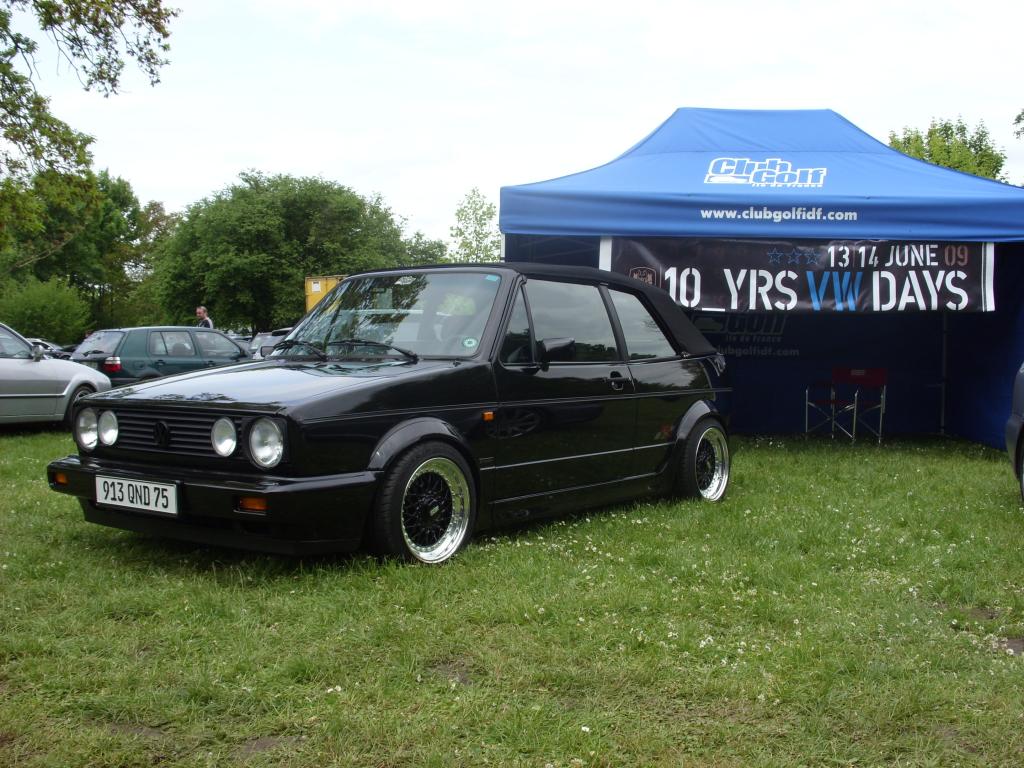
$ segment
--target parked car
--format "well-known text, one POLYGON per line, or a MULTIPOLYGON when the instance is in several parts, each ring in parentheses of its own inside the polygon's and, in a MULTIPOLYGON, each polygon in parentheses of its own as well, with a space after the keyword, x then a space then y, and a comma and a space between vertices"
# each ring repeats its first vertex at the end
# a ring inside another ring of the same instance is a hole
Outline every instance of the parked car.
POLYGON ((79 398, 87 394, 108 391, 112 385, 106 376, 88 367, 68 361, 46 357, 42 346, 34 346, 8 326, 0 323, 0 423, 60 421, 64 418, 70 428, 72 404, 79 398))
POLYGON ((58 359, 70 359, 70 353, 64 350, 61 346, 49 341, 37 338, 27 338, 26 340, 32 345, 41 347, 46 355, 58 359))
POLYGON ((342 550, 366 545, 382 554, 432 563, 447 561, 478 531, 571 510, 663 494, 688 494, 716 502, 727 491, 730 469, 722 359, 666 293, 637 281, 598 270, 523 264, 496 264, 393 270, 351 276, 324 298, 264 361, 144 383, 84 399, 76 408, 74 433, 79 452, 48 465, 50 488, 79 497, 87 521, 190 540, 290 553, 342 550))
POLYGON ((115 387, 174 374, 178 374, 243 361, 249 358, 247 350, 219 331, 202 328, 164 326, 100 330, 90 335, 76 348, 71 359, 100 370, 108 376, 115 387))
POLYGON ((1005 428, 1005 438, 1008 455, 1012 463, 1016 477, 1021 489, 1022 500, 1024 500, 1024 434, 1021 433, 1024 429, 1024 364, 1016 374, 1013 388, 1011 412, 1005 428))
POLYGON ((250 354, 253 359, 264 359, 263 351, 265 347, 274 345, 283 340, 292 329, 292 327, 286 327, 267 332, 261 332, 254 335, 250 341, 248 346, 250 354))

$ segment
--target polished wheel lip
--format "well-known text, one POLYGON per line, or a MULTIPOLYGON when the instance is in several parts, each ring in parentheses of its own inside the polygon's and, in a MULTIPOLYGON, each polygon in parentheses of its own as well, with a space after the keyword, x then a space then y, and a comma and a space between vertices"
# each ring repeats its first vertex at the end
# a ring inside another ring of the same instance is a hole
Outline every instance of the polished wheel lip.
POLYGON ((722 498, 728 485, 730 466, 728 441, 723 431, 716 427, 710 427, 701 434, 698 442, 695 463, 696 487, 702 498, 711 501, 716 501, 722 498))
POLYGON ((464 473, 457 463, 448 458, 435 456, 424 461, 413 471, 402 494, 401 529, 404 543, 413 557, 425 563, 440 563, 454 555, 464 541, 470 523, 471 499, 469 483, 464 473), (422 518, 424 510, 409 508, 417 501, 409 495, 414 486, 423 486, 432 480, 437 484, 435 489, 443 495, 442 501, 449 509, 442 510, 450 516, 447 525, 435 541, 428 543, 417 543, 410 532, 414 516, 422 518))

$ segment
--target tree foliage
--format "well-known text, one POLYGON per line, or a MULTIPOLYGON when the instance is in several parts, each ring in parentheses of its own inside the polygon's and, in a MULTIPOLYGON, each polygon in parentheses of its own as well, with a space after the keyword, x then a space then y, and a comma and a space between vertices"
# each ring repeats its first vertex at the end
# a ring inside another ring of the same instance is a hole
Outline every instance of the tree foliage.
POLYGON ((161 0, 0 0, 0 137, 0 177, 27 177, 41 170, 75 173, 87 170, 90 162, 87 150, 90 140, 53 115, 48 100, 36 89, 34 80, 37 43, 25 33, 13 28, 15 19, 34 17, 38 28, 54 42, 60 53, 76 72, 84 88, 108 95, 118 93, 126 58, 134 59, 152 85, 159 81, 159 69, 166 63, 170 22, 179 11, 164 7, 161 0))
POLYGON ((0 295, 0 317, 25 336, 41 337, 64 345, 81 339, 89 324, 89 306, 76 289, 57 278, 41 282, 33 277, 19 283, 9 283, 0 295))
POLYGON ((241 175, 238 183, 190 207, 172 234, 159 249, 156 261, 157 295, 173 319, 184 322, 192 317, 195 305, 206 305, 218 326, 262 330, 293 324, 304 312, 304 278, 311 275, 351 273, 364 270, 396 266, 433 256, 441 246, 417 233, 410 241, 404 241, 400 224, 380 197, 363 198, 345 186, 317 178, 301 178, 248 172, 241 175))
POLYGON ((78 291, 89 307, 90 324, 96 327, 132 324, 140 313, 150 314, 147 307, 135 301, 134 294, 149 271, 148 263, 155 241, 166 230, 171 220, 158 203, 141 208, 129 183, 106 173, 71 175, 44 170, 5 199, 20 206, 20 214, 12 218, 11 227, 0 227, 0 280, 16 285, 55 279, 78 291))
POLYGON ((450 229, 450 234, 453 244, 449 259, 456 262, 491 262, 500 260, 501 235, 498 229, 496 219, 497 210, 495 205, 487 200, 477 187, 473 187, 462 200, 455 212, 455 223, 450 229))
POLYGON ((910 156, 938 165, 996 180, 1002 180, 1001 172, 1006 159, 1006 153, 995 146, 987 129, 981 121, 972 132, 961 117, 954 120, 932 120, 927 131, 923 133, 919 129, 904 128, 901 136, 891 131, 888 139, 890 146, 910 156))

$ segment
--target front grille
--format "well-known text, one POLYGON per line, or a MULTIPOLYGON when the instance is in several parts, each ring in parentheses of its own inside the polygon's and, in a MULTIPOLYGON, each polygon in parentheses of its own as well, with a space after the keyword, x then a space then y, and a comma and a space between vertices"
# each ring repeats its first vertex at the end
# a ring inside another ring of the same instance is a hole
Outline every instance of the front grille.
MULTIPOLYGON (((174 411, 144 411, 118 410, 119 435, 116 445, 120 448, 186 454, 200 456, 216 456, 211 441, 211 432, 214 422, 221 416, 217 414, 186 414, 174 411)), ((235 425, 240 432, 240 423, 236 418, 235 425)))

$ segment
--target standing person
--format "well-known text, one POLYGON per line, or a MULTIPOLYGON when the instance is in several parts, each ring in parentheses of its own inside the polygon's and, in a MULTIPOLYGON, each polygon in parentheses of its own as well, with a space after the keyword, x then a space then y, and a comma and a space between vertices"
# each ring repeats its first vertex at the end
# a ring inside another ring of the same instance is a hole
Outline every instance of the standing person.
POLYGON ((195 313, 197 320, 196 327, 201 327, 213 329, 214 325, 212 319, 209 317, 207 308, 201 305, 196 307, 195 313))

